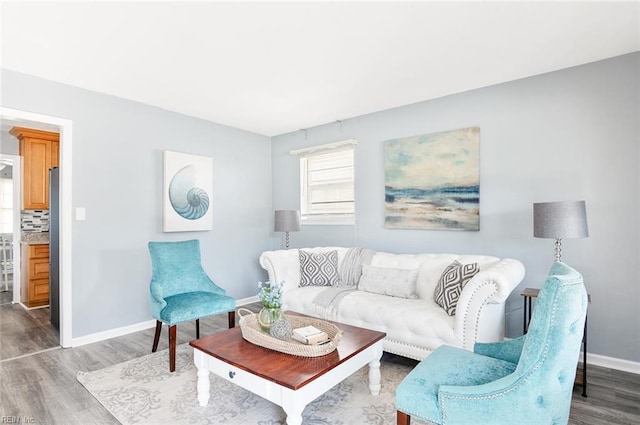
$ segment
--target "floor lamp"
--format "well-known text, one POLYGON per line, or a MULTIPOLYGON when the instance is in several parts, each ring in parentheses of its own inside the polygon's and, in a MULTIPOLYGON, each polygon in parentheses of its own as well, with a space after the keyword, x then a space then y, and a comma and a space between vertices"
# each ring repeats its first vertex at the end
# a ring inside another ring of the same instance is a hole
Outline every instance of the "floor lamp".
POLYGON ((289 232, 300 231, 300 212, 297 210, 275 210, 274 221, 274 231, 279 232, 285 232, 285 245, 286 249, 289 249, 289 232))
POLYGON ((555 239, 555 261, 561 261, 561 242, 563 238, 583 238, 588 237, 588 231, 585 201, 562 201, 556 202, 533 203, 533 215, 534 237, 555 239))

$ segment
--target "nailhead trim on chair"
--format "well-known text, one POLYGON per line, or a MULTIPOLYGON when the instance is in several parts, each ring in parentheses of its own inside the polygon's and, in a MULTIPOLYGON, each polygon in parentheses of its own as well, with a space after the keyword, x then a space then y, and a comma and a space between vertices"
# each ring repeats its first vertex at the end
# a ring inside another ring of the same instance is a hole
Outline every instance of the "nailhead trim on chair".
MULTIPOLYGON (((443 419, 442 424, 445 425, 446 423, 446 409, 444 405, 444 399, 467 400, 485 400, 497 398, 516 390, 517 388, 525 383, 529 380, 531 374, 535 371, 542 366, 542 362, 540 361, 522 378, 517 381, 513 386, 506 390, 491 395, 477 396, 465 396, 449 395, 445 393, 441 394, 442 396, 440 399, 440 406, 442 413, 443 419)), ((542 357, 545 358, 548 351, 548 344, 545 348, 545 353, 542 357)))
POLYGON ((434 419, 428 418, 424 418, 417 413, 413 412, 415 411, 410 411, 400 410, 410 416, 415 416, 419 418, 420 420, 432 423, 437 425, 444 424, 444 421, 442 422, 439 421, 434 419))
MULTIPOLYGON (((495 394, 479 396, 464 396, 450 395, 443 393, 440 399, 440 405, 443 417, 443 425, 446 423, 446 410, 444 404, 444 399, 469 400, 485 400, 500 397, 515 390, 529 380, 531 375, 539 368, 540 368, 548 356, 550 341, 546 342, 542 355, 533 368, 524 376, 508 389, 495 394)), ((556 296, 554 300, 553 306, 551 311, 550 322, 554 320, 556 314, 558 301, 556 296)))

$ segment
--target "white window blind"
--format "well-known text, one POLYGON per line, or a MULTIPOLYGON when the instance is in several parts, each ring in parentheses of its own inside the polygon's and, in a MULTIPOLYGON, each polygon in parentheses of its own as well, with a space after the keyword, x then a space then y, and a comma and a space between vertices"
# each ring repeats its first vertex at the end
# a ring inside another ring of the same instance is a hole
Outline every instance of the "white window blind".
POLYGON ((316 224, 350 224, 354 222, 355 213, 354 194, 354 141, 348 141, 330 149, 324 149, 312 148, 305 152, 300 152, 301 188, 301 217, 304 222, 316 224))

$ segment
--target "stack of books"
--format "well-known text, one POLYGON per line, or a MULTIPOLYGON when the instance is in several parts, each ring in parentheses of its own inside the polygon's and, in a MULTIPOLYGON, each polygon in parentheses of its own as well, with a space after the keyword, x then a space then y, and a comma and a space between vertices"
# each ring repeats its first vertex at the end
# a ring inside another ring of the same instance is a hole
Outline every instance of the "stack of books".
POLYGON ((292 334, 292 338, 298 341, 308 345, 318 345, 330 342, 331 341, 327 333, 311 325, 309 325, 304 327, 293 329, 292 334))

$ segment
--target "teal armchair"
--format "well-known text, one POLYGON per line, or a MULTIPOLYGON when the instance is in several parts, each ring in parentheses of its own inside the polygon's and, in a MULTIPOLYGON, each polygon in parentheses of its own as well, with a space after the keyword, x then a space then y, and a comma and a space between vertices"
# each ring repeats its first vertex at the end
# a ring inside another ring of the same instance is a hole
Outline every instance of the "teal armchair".
POLYGON ((568 424, 571 400, 587 309, 587 294, 580 274, 564 263, 555 262, 539 294, 527 334, 513 340, 491 343, 476 343, 472 352, 448 346, 441 346, 414 368, 396 388, 397 425, 409 425, 411 415, 429 423, 443 425, 448 424, 493 425, 522 423, 541 424, 568 424))
POLYGON ((169 326, 169 337, 170 371, 175 371, 176 342, 176 324, 196 320, 196 335, 199 339, 199 319, 212 315, 223 313, 228 313, 229 328, 235 327, 235 312, 236 304, 235 299, 225 295, 225 291, 216 285, 207 275, 201 265, 200 246, 198 239, 176 242, 152 242, 148 244, 152 262, 152 276, 150 284, 150 304, 152 315, 157 320, 152 352, 156 352, 161 332, 163 322, 169 326))

